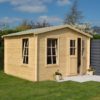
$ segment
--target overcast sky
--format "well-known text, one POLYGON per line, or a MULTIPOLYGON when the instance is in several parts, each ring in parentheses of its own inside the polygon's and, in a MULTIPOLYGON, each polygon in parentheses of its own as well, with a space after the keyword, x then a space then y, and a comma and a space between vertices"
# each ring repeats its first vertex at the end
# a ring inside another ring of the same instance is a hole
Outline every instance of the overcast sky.
MULTIPOLYGON (((3 23, 8 23, 14 25, 18 24, 19 23, 24 19, 27 19, 35 21, 39 21, 46 20, 50 23, 54 25, 62 24, 64 18, 66 13, 67 13, 72 4, 72 2, 75 0, 0 0, 0 22, 3 23)), ((83 13, 84 17, 85 15, 84 22, 90 22, 91 24, 98 25, 100 26, 100 0, 79 0, 79 8, 83 13)))

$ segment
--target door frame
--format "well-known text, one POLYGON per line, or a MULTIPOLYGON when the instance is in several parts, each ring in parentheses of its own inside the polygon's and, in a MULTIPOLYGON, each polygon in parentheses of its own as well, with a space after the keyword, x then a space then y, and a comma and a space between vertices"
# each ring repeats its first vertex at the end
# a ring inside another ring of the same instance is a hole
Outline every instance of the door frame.
POLYGON ((81 72, 82 60, 82 38, 78 37, 77 40, 77 74, 80 74, 81 72))

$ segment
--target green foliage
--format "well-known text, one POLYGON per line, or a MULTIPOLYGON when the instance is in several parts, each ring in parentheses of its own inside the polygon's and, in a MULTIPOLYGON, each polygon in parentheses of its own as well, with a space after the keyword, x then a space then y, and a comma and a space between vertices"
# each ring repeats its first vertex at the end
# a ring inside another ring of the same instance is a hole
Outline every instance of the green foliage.
POLYGON ((96 39, 100 39, 100 34, 97 34, 93 35, 93 38, 96 39))
POLYGON ((10 29, 6 29, 4 30, 0 30, 0 70, 3 69, 4 63, 4 42, 2 37, 1 36, 8 34, 14 33, 19 31, 18 30, 10 29))
POLYGON ((30 29, 32 29, 32 26, 31 26, 29 21, 27 20, 23 20, 21 24, 19 24, 16 28, 16 30, 22 31, 30 29))
POLYGON ((100 100, 100 83, 96 82, 88 82, 80 83, 68 81, 68 82, 59 83, 51 81, 37 82, 31 82, 24 80, 23 80, 9 76, 6 75, 2 72, 0 72, 0 100, 100 100))
POLYGON ((7 29, 9 30, 4 30, 0 31, 0 36, 13 33, 18 32, 20 30, 12 29, 7 29))
POLYGON ((4 49, 2 45, 0 48, 0 70, 3 69, 4 61, 4 49))

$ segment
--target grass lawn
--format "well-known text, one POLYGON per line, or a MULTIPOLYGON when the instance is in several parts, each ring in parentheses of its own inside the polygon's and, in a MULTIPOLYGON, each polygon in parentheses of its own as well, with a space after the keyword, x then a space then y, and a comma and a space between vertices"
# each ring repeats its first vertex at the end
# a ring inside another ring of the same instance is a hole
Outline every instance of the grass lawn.
POLYGON ((35 83, 20 79, 5 75, 1 70, 0 73, 0 100, 100 100, 100 83, 96 82, 87 82, 83 83, 71 82, 72 81, 67 82, 59 83, 52 81, 36 82, 35 83))

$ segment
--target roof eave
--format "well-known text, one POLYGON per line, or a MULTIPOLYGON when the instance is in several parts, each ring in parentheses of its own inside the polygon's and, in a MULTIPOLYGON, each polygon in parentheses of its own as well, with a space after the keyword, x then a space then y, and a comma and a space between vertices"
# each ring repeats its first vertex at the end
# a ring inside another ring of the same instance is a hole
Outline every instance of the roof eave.
POLYGON ((82 34, 91 38, 93 38, 93 36, 91 34, 87 33, 84 32, 78 29, 74 28, 70 26, 67 27, 73 30, 82 34))
POLYGON ((34 36, 34 33, 32 33, 20 34, 16 35, 18 34, 14 35, 12 32, 13 35, 9 35, 11 34, 0 36, 3 38, 10 37, 21 36, 25 35, 29 35, 33 34, 34 36))

